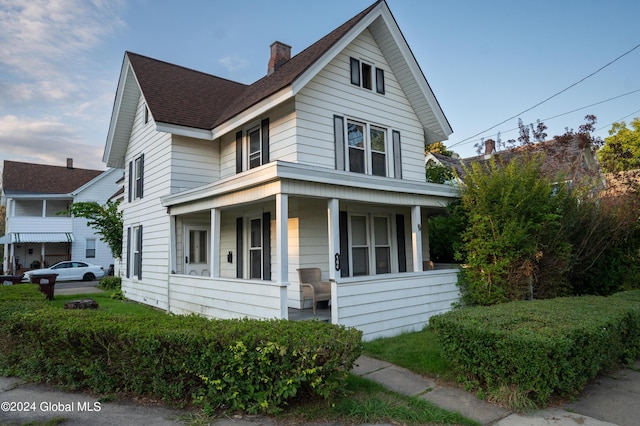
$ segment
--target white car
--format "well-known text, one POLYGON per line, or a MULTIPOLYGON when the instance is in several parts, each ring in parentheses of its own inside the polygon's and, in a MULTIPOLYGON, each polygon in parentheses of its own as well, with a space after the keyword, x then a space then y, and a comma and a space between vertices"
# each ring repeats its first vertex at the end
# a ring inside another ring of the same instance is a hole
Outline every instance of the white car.
POLYGON ((31 282, 31 275, 38 274, 57 274, 56 281, 90 281, 104 277, 106 274, 102 266, 95 265, 80 261, 64 261, 55 264, 48 268, 32 270, 25 272, 22 282, 31 282))

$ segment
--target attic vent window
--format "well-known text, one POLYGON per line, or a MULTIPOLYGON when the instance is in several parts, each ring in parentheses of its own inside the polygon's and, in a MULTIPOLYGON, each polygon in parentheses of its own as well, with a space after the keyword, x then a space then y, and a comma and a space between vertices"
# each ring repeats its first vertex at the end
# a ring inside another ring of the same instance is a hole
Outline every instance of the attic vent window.
POLYGON ((143 108, 144 110, 144 124, 147 124, 149 121, 149 110, 146 104, 145 104, 143 108))
POLYGON ((351 57, 350 60, 350 71, 351 83, 357 86, 370 90, 372 90, 374 85, 378 94, 385 94, 385 87, 384 70, 380 68, 374 67, 372 65, 351 57))

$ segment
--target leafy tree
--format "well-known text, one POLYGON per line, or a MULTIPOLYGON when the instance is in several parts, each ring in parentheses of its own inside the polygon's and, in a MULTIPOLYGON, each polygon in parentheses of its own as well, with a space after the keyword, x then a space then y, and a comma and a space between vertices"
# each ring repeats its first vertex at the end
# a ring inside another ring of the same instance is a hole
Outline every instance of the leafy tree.
POLYGON ((462 242, 461 238, 462 232, 468 227, 468 220, 467 213, 459 200, 448 205, 446 209, 446 214, 439 216, 434 216, 430 217, 428 222, 429 232, 429 246, 430 256, 433 261, 440 263, 454 263, 456 259, 456 252, 462 252, 462 242))
POLYGON ((600 163, 605 172, 612 172, 636 169, 640 168, 640 117, 635 117, 630 124, 632 129, 627 127, 625 121, 614 123, 609 131, 609 137, 605 138, 604 145, 597 153, 600 163))
POLYGON ((554 263, 561 278, 569 266, 569 251, 566 242, 556 238, 562 226, 562 209, 570 193, 564 188, 556 186, 542 177, 541 167, 543 159, 539 155, 518 157, 507 164, 501 164, 492 158, 488 164, 473 163, 465 174, 465 184, 461 189, 461 202, 468 216, 469 224, 462 234, 462 245, 457 257, 465 264, 460 280, 464 303, 488 305, 531 297, 543 290, 548 295, 561 293, 565 283, 561 280, 551 288, 544 288, 539 279, 540 265, 543 260, 548 264, 554 263))
POLYGON ((95 229, 97 234, 101 236, 101 240, 107 244, 110 248, 114 257, 120 259, 122 255, 123 227, 122 213, 118 208, 118 202, 108 202, 102 206, 95 202, 78 202, 71 205, 69 210, 73 216, 86 218, 88 220, 87 224, 91 227, 95 229))
POLYGON ((425 155, 428 153, 435 153, 443 155, 450 157, 452 157, 454 153, 453 151, 447 149, 443 142, 435 142, 425 146, 425 155))
POLYGON ((444 184, 450 181, 454 178, 454 174, 451 168, 447 166, 439 164, 427 164, 425 168, 425 173, 426 181, 434 183, 444 184))
MULTIPOLYGON (((454 172, 449 166, 428 162, 425 167, 425 173, 426 181, 434 183, 444 184, 450 181, 454 178, 454 172)), ((425 146, 425 155, 429 153, 434 153, 450 157, 454 155, 453 151, 447 149, 445 145, 441 142, 435 142, 425 146)))

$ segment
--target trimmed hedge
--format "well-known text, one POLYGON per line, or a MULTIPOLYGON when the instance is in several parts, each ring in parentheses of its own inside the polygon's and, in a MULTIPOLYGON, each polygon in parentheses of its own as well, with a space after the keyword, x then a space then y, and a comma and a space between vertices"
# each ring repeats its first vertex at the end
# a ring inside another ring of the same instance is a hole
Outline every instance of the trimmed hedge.
POLYGON ((63 310, 52 307, 44 301, 36 286, 26 285, 0 288, 0 373, 63 385, 75 389, 88 389, 100 393, 126 392, 153 397, 180 404, 196 403, 208 410, 225 408, 253 413, 273 413, 279 411, 292 398, 304 391, 327 399, 344 386, 347 375, 361 351, 361 331, 316 321, 258 320, 210 320, 195 316, 166 316, 159 321, 157 317, 106 314, 98 310, 63 310), (18 292, 24 299, 16 302, 18 292))
POLYGON ((640 291, 633 291, 607 298, 592 296, 587 297, 515 302, 487 307, 463 308, 430 318, 430 326, 438 335, 443 352, 454 362, 455 368, 471 382, 483 387, 485 392, 504 403, 527 400, 542 406, 553 396, 568 396, 579 392, 589 380, 601 373, 637 359, 640 351, 640 291))

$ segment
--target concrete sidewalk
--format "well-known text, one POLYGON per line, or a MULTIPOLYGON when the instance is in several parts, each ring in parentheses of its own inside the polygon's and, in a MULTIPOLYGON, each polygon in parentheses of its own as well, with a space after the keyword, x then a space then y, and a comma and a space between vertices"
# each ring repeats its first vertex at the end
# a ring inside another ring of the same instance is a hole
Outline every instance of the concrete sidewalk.
POLYGON ((636 361, 633 369, 624 369, 602 376, 590 383, 576 399, 563 407, 537 411, 526 414, 517 414, 479 399, 472 394, 457 388, 440 386, 433 381, 402 368, 386 362, 363 356, 358 359, 354 374, 373 380, 396 392, 421 398, 449 411, 457 412, 484 425, 507 426, 536 426, 540 425, 571 426, 581 425, 586 426, 635 426, 640 424, 640 361, 636 361))

